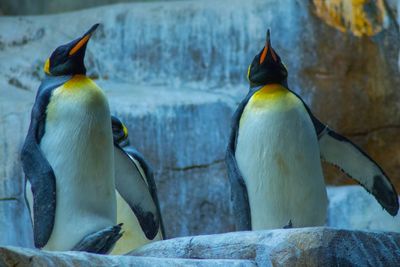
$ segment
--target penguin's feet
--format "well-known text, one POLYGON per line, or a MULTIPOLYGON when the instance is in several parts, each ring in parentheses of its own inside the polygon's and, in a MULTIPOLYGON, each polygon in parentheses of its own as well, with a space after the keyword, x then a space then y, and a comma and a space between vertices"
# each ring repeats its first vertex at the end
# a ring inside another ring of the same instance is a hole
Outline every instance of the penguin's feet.
POLYGON ((115 244, 120 238, 124 234, 121 231, 121 226, 123 225, 122 223, 111 227, 108 227, 104 229, 86 236, 76 245, 72 249, 72 251, 82 251, 99 254, 107 254, 113 248, 115 244))
POLYGON ((293 228, 292 222, 290 219, 288 223, 287 224, 287 225, 284 226, 283 229, 289 229, 293 228))

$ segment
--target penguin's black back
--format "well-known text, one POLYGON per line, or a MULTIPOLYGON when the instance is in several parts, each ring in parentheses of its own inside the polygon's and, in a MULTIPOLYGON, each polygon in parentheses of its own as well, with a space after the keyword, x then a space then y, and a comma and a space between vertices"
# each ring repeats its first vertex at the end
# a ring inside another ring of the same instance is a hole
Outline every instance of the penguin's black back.
POLYGON ((69 80, 72 76, 58 76, 52 77, 48 76, 41 84, 38 90, 33 108, 31 114, 31 120, 27 135, 21 153, 22 166, 27 179, 31 184, 33 196, 34 239, 35 245, 38 248, 45 246, 52 232, 54 224, 56 204, 56 183, 54 173, 48 161, 40 148, 40 142, 45 133, 46 112, 47 106, 50 101, 52 91, 69 80))

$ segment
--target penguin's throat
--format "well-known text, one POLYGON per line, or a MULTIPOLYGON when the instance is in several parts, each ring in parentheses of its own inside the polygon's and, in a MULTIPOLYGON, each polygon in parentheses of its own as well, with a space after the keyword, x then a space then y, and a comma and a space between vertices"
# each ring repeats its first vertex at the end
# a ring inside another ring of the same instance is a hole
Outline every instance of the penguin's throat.
POLYGON ((65 83, 63 87, 68 90, 74 90, 72 89, 82 88, 93 87, 93 82, 91 79, 84 75, 78 74, 79 75, 74 75, 69 81, 65 83))
POLYGON ((278 99, 282 97, 286 96, 286 94, 290 93, 288 89, 279 84, 268 84, 259 89, 257 92, 255 92, 252 98, 252 101, 263 101, 278 99))

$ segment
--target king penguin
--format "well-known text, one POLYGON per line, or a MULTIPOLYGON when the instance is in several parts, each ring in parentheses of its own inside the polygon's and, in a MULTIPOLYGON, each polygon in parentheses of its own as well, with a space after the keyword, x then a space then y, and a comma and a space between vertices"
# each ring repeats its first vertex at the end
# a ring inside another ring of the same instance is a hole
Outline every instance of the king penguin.
POLYGON ((236 230, 255 230, 279 228, 291 222, 294 228, 325 225, 328 201, 321 164, 321 159, 338 167, 364 187, 368 192, 372 194, 384 209, 393 216, 397 214, 399 207, 398 197, 394 187, 385 173, 369 156, 349 140, 326 126, 315 117, 300 96, 289 89, 287 81, 288 71, 271 45, 270 34, 268 29, 265 46, 255 57, 248 70, 248 76, 250 87, 248 94, 240 104, 234 114, 231 133, 226 155, 226 161, 236 222, 236 230))
POLYGON ((141 154, 133 147, 129 145, 128 131, 125 125, 116 117, 112 115, 112 127, 114 142, 115 175, 116 183, 117 217, 117 222, 123 223, 122 229, 124 233, 120 240, 116 244, 110 254, 124 254, 136 248, 153 241, 162 240, 165 235, 154 178, 152 169, 141 154))
POLYGON ((95 24, 81 37, 56 49, 45 63, 44 69, 46 76, 38 90, 31 114, 31 121, 21 154, 22 165, 26 176, 26 194, 33 222, 34 242, 37 248, 62 251, 71 250, 78 250, 104 254, 109 252, 120 237, 121 225, 116 225, 116 199, 115 192, 113 138, 110 122, 110 114, 108 102, 102 90, 90 79, 85 74, 84 58, 87 44, 99 24, 95 24))

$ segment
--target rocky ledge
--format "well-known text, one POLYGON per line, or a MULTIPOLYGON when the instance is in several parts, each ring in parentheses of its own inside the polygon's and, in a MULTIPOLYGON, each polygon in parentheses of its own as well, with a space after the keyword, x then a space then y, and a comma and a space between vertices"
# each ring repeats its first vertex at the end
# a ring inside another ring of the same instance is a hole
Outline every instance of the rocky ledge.
POLYGON ((105 266, 129 266, 152 267, 162 267, 177 266, 175 267, 187 266, 206 267, 211 266, 220 267, 224 266, 241 267, 256 266, 254 262, 246 260, 204 260, 182 259, 159 259, 150 257, 118 256, 108 256, 79 252, 46 252, 38 250, 28 249, 17 247, 2 247, 0 250, 0 267, 12 267, 25 267, 29 266, 38 267, 61 267, 72 266, 76 267, 87 266, 94 266, 98 267, 105 266))
POLYGON ((210 259, 218 259, 225 260, 229 259, 254 261, 257 266, 396 266, 400 261, 400 234, 388 232, 375 232, 357 231, 320 227, 315 228, 283 229, 266 231, 244 232, 238 232, 223 234, 179 238, 153 243, 133 251, 130 255, 163 258, 210 259))
POLYGON ((167 240, 153 243, 138 249, 125 256, 106 256, 77 252, 49 252, 17 247, 0 247, 0 266, 105 266, 231 266, 353 266, 396 266, 400 261, 400 233, 356 231, 321 227, 296 229, 247 232, 236 232, 223 234, 186 237, 167 240))

